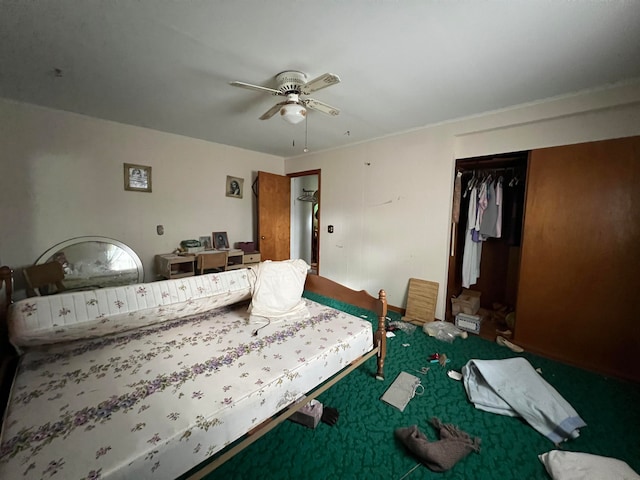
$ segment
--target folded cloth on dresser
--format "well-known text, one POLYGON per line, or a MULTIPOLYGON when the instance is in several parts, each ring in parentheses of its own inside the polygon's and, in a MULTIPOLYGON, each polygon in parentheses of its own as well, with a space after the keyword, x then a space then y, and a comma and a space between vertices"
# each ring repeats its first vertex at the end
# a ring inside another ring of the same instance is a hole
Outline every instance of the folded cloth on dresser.
POLYGON ((464 387, 471 402, 479 409, 494 413, 511 416, 520 416, 539 432, 556 444, 579 435, 579 428, 587 425, 569 403, 548 383, 540 376, 526 359, 519 357, 501 360, 470 360, 462 369, 464 387))

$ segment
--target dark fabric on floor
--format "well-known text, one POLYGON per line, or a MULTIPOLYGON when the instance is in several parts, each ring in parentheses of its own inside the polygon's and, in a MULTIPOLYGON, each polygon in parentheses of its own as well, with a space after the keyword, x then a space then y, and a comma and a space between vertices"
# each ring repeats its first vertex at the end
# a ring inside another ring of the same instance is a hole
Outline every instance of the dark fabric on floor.
MULTIPOLYGON (((315 430, 287 421, 282 424, 206 477, 208 479, 400 479, 419 463, 394 436, 394 429, 416 424, 431 440, 439 436, 429 420, 436 417, 482 439, 481 452, 469 455, 445 473, 434 473, 421 464, 406 479, 549 479, 537 456, 556 447, 521 419, 493 414, 475 409, 468 401, 462 382, 453 380, 446 375, 448 369, 459 370, 470 359, 500 359, 523 355, 536 368, 540 368, 543 376, 576 410, 589 426, 582 429, 580 438, 563 443, 563 449, 613 457, 624 460, 640 474, 640 407, 640 385, 601 376, 526 353, 518 354, 487 340, 471 335, 466 340, 456 339, 452 345, 429 337, 419 328, 411 334, 396 330, 396 337, 389 339, 384 381, 375 380, 376 365, 374 357, 321 395, 319 401, 340 411, 339 421, 333 426, 320 423, 315 430), (424 395, 414 397, 402 413, 378 399, 402 370, 420 377, 425 388, 424 395), (445 352, 450 361, 445 368, 428 362, 429 354, 445 352), (431 367, 427 375, 416 372, 427 365, 431 367)), ((307 298, 334 306, 339 304, 314 294, 304 293, 307 298)), ((358 316, 367 312, 349 307, 349 312, 358 316)), ((391 320, 399 320, 399 315, 389 312, 391 320)))
POLYGON ((467 433, 462 431, 452 424, 443 424, 435 417, 430 423, 439 431, 439 439, 429 439, 416 425, 395 429, 395 435, 413 455, 431 470, 438 472, 443 472, 450 469, 472 452, 480 453, 480 439, 471 437, 467 433))

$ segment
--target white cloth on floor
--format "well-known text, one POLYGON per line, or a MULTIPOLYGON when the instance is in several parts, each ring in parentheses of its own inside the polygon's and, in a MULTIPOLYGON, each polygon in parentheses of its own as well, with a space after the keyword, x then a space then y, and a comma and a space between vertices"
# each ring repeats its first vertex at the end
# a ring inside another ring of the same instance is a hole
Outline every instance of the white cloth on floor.
POLYGON ((462 369, 464 387, 471 402, 479 409, 494 413, 511 416, 520 416, 539 432, 556 444, 570 438, 576 438, 579 434, 579 428, 587 425, 569 403, 547 382, 538 374, 527 360, 521 357, 502 360, 470 360, 462 369))
POLYGON ((537 456, 538 457, 553 480, 640 480, 640 476, 625 462, 614 458, 579 452, 572 452, 556 450, 551 451, 537 456))

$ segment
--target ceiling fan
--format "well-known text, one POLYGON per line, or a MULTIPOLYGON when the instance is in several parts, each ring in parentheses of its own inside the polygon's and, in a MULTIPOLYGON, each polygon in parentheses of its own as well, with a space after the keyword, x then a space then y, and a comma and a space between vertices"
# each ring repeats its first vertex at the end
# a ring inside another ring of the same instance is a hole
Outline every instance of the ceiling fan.
POLYGON ((282 118, 289 123, 296 124, 305 119, 307 112, 307 108, 319 111, 329 115, 336 116, 340 113, 338 109, 327 104, 311 98, 301 98, 301 95, 306 95, 340 82, 340 78, 336 74, 326 73, 308 82, 307 75, 298 71, 284 71, 276 75, 277 88, 270 88, 233 80, 230 85, 257 91, 269 93, 273 95, 286 97, 286 99, 272 107, 259 118, 263 120, 267 120, 279 112, 282 118))

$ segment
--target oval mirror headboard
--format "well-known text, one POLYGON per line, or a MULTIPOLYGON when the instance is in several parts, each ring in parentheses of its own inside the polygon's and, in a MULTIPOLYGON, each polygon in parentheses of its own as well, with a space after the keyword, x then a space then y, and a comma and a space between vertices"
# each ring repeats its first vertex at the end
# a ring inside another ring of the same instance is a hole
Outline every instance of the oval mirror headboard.
POLYGON ((140 283, 144 281, 144 272, 142 262, 136 253, 129 247, 120 241, 105 237, 95 236, 86 236, 73 238, 60 243, 49 249, 37 260, 35 264, 43 264, 54 260, 60 262, 63 266, 65 274, 64 284, 67 289, 88 288, 99 288, 140 283))

